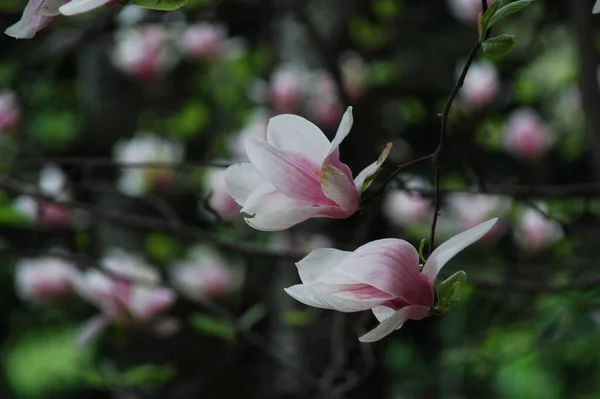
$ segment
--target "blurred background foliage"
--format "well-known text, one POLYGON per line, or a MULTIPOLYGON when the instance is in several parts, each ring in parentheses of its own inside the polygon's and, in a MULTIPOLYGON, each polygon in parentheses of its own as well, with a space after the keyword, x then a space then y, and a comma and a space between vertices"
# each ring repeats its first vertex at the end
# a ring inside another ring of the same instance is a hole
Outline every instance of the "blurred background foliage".
MULTIPOLYGON (((394 148, 374 188, 398 165, 432 152, 437 145, 441 111, 476 38, 480 0, 312 0, 188 0, 186 7, 167 13, 117 5, 72 18, 59 16, 29 41, 0 36, 0 165, 1 337, 0 398, 449 398, 549 398, 589 399, 600 397, 600 275, 597 271, 600 179, 594 101, 598 97, 597 52, 599 48, 598 19, 591 14, 592 1, 542 0, 493 27, 493 34, 514 33, 519 45, 499 61, 478 55, 450 116, 450 131, 442 159, 442 208, 437 236, 440 240, 490 217, 499 215, 502 226, 450 264, 448 272, 466 270, 470 284, 461 288, 461 299, 448 315, 413 322, 375 345, 359 344, 357 336, 375 323, 371 314, 339 314, 305 307, 288 298, 281 288, 296 283, 295 256, 319 247, 352 248, 381 237, 403 237, 416 245, 430 234, 432 171, 429 161, 413 166, 380 197, 348 220, 314 219, 285 233, 262 233, 248 228, 224 191, 220 165, 244 158, 242 139, 265 134, 268 117, 281 113, 296 113, 310 119, 332 138, 346 105, 354 106, 355 127, 341 148, 342 159, 355 171, 371 162, 389 141, 394 148), (81 273, 106 266, 110 251, 116 247, 136 256, 118 255, 117 264, 151 265, 178 297, 166 310, 178 327, 157 337, 158 326, 115 319, 105 332, 81 347, 74 345, 80 326, 102 306, 61 281, 61 267, 76 267, 81 273)), ((0 1, 0 26, 16 23, 26 2, 19 0, 0 1)))

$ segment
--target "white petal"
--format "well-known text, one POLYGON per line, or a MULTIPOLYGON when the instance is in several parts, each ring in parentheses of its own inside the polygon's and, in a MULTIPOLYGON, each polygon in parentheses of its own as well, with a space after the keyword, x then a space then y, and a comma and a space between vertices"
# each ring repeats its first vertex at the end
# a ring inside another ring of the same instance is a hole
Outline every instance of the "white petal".
POLYGON ((322 160, 322 161, 335 151, 341 143, 349 133, 351 129, 353 122, 352 108, 350 105, 347 109, 343 116, 335 136, 328 149, 326 155, 322 160))
POLYGON ((429 311, 429 308, 422 306, 407 306, 397 311, 392 315, 388 317, 374 329, 359 338, 360 342, 372 342, 377 341, 388 335, 397 329, 401 328, 404 323, 409 319, 417 320, 426 317, 429 311))
POLYGON ((421 272, 426 275, 433 286, 438 274, 445 264, 458 253, 468 246, 481 238, 490 231, 497 222, 498 218, 493 218, 474 227, 458 234, 448 240, 435 249, 429 257, 421 272))
POLYGON ((250 195, 260 184, 264 179, 256 168, 251 163, 242 163, 229 166, 225 173, 225 181, 228 193, 237 203, 243 206, 250 195))
POLYGON ((600 0, 597 0, 595 4, 594 5, 592 13, 595 14, 600 13, 600 0))
POLYGON ((271 197, 278 196, 283 196, 270 182, 265 180, 259 184, 256 188, 247 198, 241 211, 249 215, 252 215, 256 213, 257 209, 261 208, 265 209, 263 205, 265 201, 269 201, 271 197))
POLYGON ((397 312, 393 309, 386 306, 377 306, 372 309, 372 311, 375 316, 380 323, 384 321, 397 312))
POLYGON ((325 289, 332 291, 340 290, 347 286, 341 285, 337 286, 333 285, 310 285, 300 284, 284 289, 288 294, 300 302, 313 307, 344 312, 352 312, 363 311, 379 305, 387 299, 383 298, 371 298, 363 300, 359 300, 348 297, 342 297, 333 293, 327 293, 322 291, 325 289))
POLYGON ((349 214, 353 214, 358 209, 359 201, 359 195, 354 185, 342 171, 331 165, 329 165, 322 168, 316 173, 321 185, 322 190, 326 197, 330 199, 340 206, 345 211, 349 214))
POLYGON ((87 12, 102 6, 113 0, 71 0, 70 2, 60 7, 59 10, 60 13, 67 16, 74 15, 87 12))
POLYGON ((84 323, 78 330, 76 334, 75 341, 75 346, 82 347, 89 343, 100 335, 104 330, 110 324, 110 320, 106 315, 101 314, 93 317, 84 323))
POLYGON ((329 141, 323 132, 315 125, 311 122, 297 115, 285 114, 270 118, 267 129, 267 142, 277 149, 301 154, 316 163, 320 165, 324 159, 330 145, 329 141))
POLYGON ((365 181, 371 176, 378 171, 378 170, 387 158, 392 147, 392 143, 388 143, 376 161, 368 166, 360 172, 354 180, 356 189, 360 192, 362 192, 362 187, 365 181))
POLYGON ((327 307, 320 301, 315 298, 314 293, 303 284, 299 284, 284 289, 285 292, 293 298, 302 303, 309 306, 320 308, 330 309, 332 308, 327 307))
POLYGON ((292 202, 290 206, 282 206, 276 209, 266 210, 263 212, 258 212, 251 218, 245 218, 247 224, 255 229, 263 231, 277 231, 284 230, 317 215, 320 211, 319 207, 308 206, 302 207, 298 207, 294 204, 292 202))
POLYGON ((353 252, 349 251, 345 251, 331 248, 321 248, 313 251, 303 259, 296 263, 301 281, 306 284, 314 281, 324 274, 332 270, 337 266, 353 252))

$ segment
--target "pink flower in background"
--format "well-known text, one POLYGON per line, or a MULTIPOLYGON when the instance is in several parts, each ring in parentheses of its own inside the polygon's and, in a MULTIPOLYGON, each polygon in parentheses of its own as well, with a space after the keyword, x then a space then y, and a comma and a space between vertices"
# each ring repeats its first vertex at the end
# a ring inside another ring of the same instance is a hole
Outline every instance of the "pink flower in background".
MULTIPOLYGON (((515 240, 518 245, 524 249, 531 251, 536 251, 545 248, 558 241, 564 237, 564 232, 560 223, 556 221, 548 219, 541 213, 535 209, 529 208, 522 215, 515 227, 514 234, 515 240)), ((547 206, 541 205, 542 210, 547 211, 547 206)))
POLYGON ((313 74, 311 81, 311 89, 307 101, 307 111, 316 124, 327 129, 334 128, 344 111, 343 105, 339 98, 338 89, 334 80, 328 73, 320 71, 313 74))
POLYGON ((171 32, 164 25, 151 25, 149 24, 137 27, 126 27, 122 28, 116 32, 115 43, 115 47, 112 52, 111 57, 114 65, 127 74, 142 82, 148 82, 153 80, 174 67, 179 60, 179 54, 176 50, 172 41, 171 32))
POLYGON ((48 164, 43 167, 39 176, 37 191, 41 194, 46 197, 52 198, 55 202, 48 201, 44 199, 37 199, 33 196, 23 195, 17 198, 13 204, 14 209, 30 221, 39 221, 45 224, 56 226, 64 226, 70 221, 70 211, 60 202, 69 200, 71 196, 67 186, 68 185, 67 178, 63 171, 53 164, 48 164))
POLYGON ((227 29, 223 26, 204 22, 200 22, 192 25, 186 28, 181 39, 183 52, 187 55, 196 58, 210 60, 215 60, 222 56, 225 49, 224 45, 227 38, 227 29))
POLYGON ((22 259, 17 262, 15 268, 15 280, 16 292, 22 299, 37 303, 45 302, 64 295, 70 292, 70 275, 74 269, 70 263, 60 258, 47 256, 38 258, 22 259))
POLYGON ((404 184, 407 190, 398 189, 394 190, 388 190, 385 195, 382 205, 382 211, 385 217, 394 224, 401 227, 409 227, 415 224, 427 222, 431 216, 431 203, 430 199, 426 198, 415 192, 410 192, 411 189, 427 189, 431 187, 425 180, 417 176, 407 175, 399 176, 404 180, 404 184))
POLYGON ((351 51, 343 53, 340 59, 340 66, 344 88, 344 90, 350 99, 358 99, 364 92, 369 71, 368 70, 368 66, 363 58, 356 52, 351 51))
MULTIPOLYGON (((472 25, 477 25, 479 15, 482 11, 482 5, 481 0, 448 0, 448 4, 451 12, 455 17, 465 23, 472 25)), ((488 0, 488 6, 494 2, 494 0, 488 0)))
POLYGON ((270 85, 270 98, 273 109, 278 113, 288 113, 297 112, 302 104, 304 97, 307 84, 309 83, 308 72, 293 65, 281 65, 271 74, 270 85))
POLYGON ((235 218, 240 215, 240 205, 228 194, 225 179, 225 169, 219 168, 212 168, 207 171, 207 187, 210 193, 208 204, 212 210, 216 211, 223 220, 230 220, 235 218))
POLYGON ((154 163, 166 163, 165 167, 150 167, 146 168, 136 167, 127 167, 123 168, 117 185, 122 192, 132 196, 140 196, 154 189, 167 189, 172 185, 175 175, 175 170, 167 164, 175 164, 181 162, 184 156, 184 147, 181 142, 161 137, 149 132, 141 132, 129 140, 122 140, 115 144, 113 156, 117 162, 125 164, 154 163))
POLYGON ((434 304, 435 282, 438 274, 445 264, 462 250, 482 237, 493 227, 498 219, 492 219, 457 235, 439 246, 431 255, 421 270, 417 250, 408 242, 398 239, 382 239, 368 243, 351 252, 328 248, 316 250, 296 264, 302 283, 285 289, 288 294, 297 300, 309 306, 346 312, 353 312, 371 309, 380 323, 377 327, 359 339, 363 342, 371 342, 379 340, 402 326, 409 319, 417 320, 427 317, 434 304))
POLYGON ((348 134, 352 125, 352 109, 350 106, 343 117, 333 142, 329 141, 323 132, 316 126, 307 120, 295 115, 279 115, 269 121, 266 141, 258 138, 251 138, 246 141, 246 147, 249 163, 235 164, 226 170, 226 182, 229 194, 243 207, 242 212, 250 215, 244 219, 253 228, 266 231, 284 230, 307 219, 316 217, 345 218, 350 216, 358 209, 359 199, 364 181, 376 172, 389 153, 389 145, 377 161, 367 167, 354 179, 348 166, 339 161, 339 145, 348 134))
POLYGON ((6 29, 5 33, 10 36, 20 39, 34 37, 37 32, 45 27, 52 21, 53 17, 60 14, 67 15, 72 15, 86 12, 110 3, 117 3, 118 0, 30 0, 25 8, 21 18, 18 22, 6 29))
POLYGON ((267 135, 267 127, 269 120, 269 116, 270 114, 268 110, 263 108, 257 108, 252 111, 250 119, 246 126, 237 133, 233 138, 231 142, 231 150, 236 158, 239 160, 247 160, 246 154, 245 143, 247 139, 254 137, 262 139, 266 139, 267 135))
POLYGON ((535 161, 541 158, 552 146, 554 142, 550 129, 537 113, 531 109, 527 108, 521 108, 513 112, 509 117, 503 130, 502 143, 506 151, 521 159, 528 161, 535 161))
POLYGON ((499 89, 499 79, 495 66, 489 62, 485 61, 481 61, 473 64, 469 70, 460 93, 463 99, 471 106, 476 108, 480 108, 490 104, 497 94, 499 89))
MULTIPOLYGON (((442 210, 442 218, 447 220, 446 225, 447 230, 456 231, 460 231, 471 228, 492 217, 502 217, 506 215, 512 203, 512 199, 506 196, 482 194, 460 193, 449 194, 446 200, 447 206, 444 212, 442 210)), ((504 231, 504 225, 498 222, 485 237, 486 240, 496 238, 504 231)))
POLYGON ((16 94, 11 90, 3 89, 5 90, 0 90, 0 133, 4 132, 11 129, 16 125, 19 120, 20 114, 20 108, 18 103, 16 94))
POLYGON ((77 345, 83 345, 98 335, 114 321, 130 328, 139 328, 160 334, 166 334, 174 332, 177 327, 176 320, 160 317, 175 301, 176 296, 173 290, 160 286, 160 277, 157 270, 148 265, 140 258, 129 254, 124 251, 115 249, 109 252, 107 256, 103 258, 102 265, 105 271, 91 269, 84 272, 73 272, 70 277, 75 291, 84 299, 96 306, 102 312, 83 325, 78 332, 76 341, 77 345))
POLYGON ((194 249, 189 259, 175 263, 170 270, 171 279, 175 287, 185 296, 192 300, 201 301, 208 298, 218 298, 232 291, 235 285, 235 279, 231 268, 227 261, 210 248, 201 246, 194 249))

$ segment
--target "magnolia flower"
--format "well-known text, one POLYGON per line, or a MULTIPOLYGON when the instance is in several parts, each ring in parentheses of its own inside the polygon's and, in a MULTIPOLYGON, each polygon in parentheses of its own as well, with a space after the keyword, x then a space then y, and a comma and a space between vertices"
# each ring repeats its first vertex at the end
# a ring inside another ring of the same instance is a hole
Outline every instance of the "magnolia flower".
POLYGON ((243 207, 241 211, 249 216, 244 219, 253 228, 266 231, 284 230, 307 219, 315 217, 346 218, 350 216, 358 209, 360 196, 365 180, 375 173, 388 155, 391 145, 388 145, 378 160, 366 168, 354 179, 348 166, 339 160, 339 145, 348 134, 352 124, 352 109, 350 106, 343 117, 333 142, 329 141, 321 130, 309 121, 296 115, 279 115, 269 121, 266 141, 258 138, 251 138, 246 141, 246 149, 249 163, 235 164, 226 170, 226 183, 229 194, 243 207))
MULTIPOLYGON (((512 198, 498 195, 461 193, 454 193, 449 195, 446 200, 447 205, 448 217, 445 223, 444 230, 461 231, 475 226, 492 217, 502 217, 507 213, 512 203, 512 198)), ((496 237, 502 233, 503 229, 503 225, 499 223, 494 228, 485 238, 487 239, 496 237)))
POLYGON ((425 222, 430 218, 431 202, 428 198, 425 198, 418 193, 409 191, 417 189, 427 189, 431 187, 425 180, 417 176, 404 175, 404 184, 407 190, 388 190, 385 195, 382 205, 382 211, 385 217, 389 219, 394 224, 401 227, 408 227, 417 223, 421 223, 425 222))
POLYGON ((34 37, 35 33, 42 29, 50 23, 53 17, 60 14, 67 15, 72 15, 87 12, 104 5, 117 4, 119 0, 30 0, 25 8, 20 21, 6 29, 5 33, 10 36, 20 39, 34 37))
MULTIPOLYGON (((544 248, 558 241, 564 237, 564 232, 561 224, 554 220, 550 220, 537 210, 530 208, 523 213, 515 228, 514 233, 515 239, 518 245, 527 250, 534 251, 544 248)), ((548 208, 544 205, 541 205, 542 211, 548 208)))
POLYGON ((225 48, 224 44, 227 37, 227 29, 221 25, 212 24, 203 22, 204 23, 197 23, 186 28, 181 39, 181 44, 183 52, 189 56, 202 59, 211 60, 216 60, 222 55, 225 48))
POLYGON ((225 220, 230 220, 238 216, 240 212, 240 207, 234 199, 228 194, 225 179, 225 170, 221 168, 210 168, 207 172, 207 184, 210 195, 208 203, 211 209, 218 213, 221 218, 225 220))
POLYGON ((136 27, 123 27, 116 32, 115 45, 111 57, 113 64, 127 74, 143 82, 151 81, 175 66, 179 59, 179 55, 171 41, 171 33, 165 26, 156 24, 157 25, 147 25, 136 27))
POLYGON ((402 326, 409 319, 418 320, 427 317, 434 304, 435 294, 435 283, 439 272, 446 263, 462 250, 482 237, 493 227, 498 219, 492 219, 455 236, 438 247, 430 256, 421 269, 419 263, 419 256, 416 249, 406 241, 398 239, 382 239, 368 243, 351 252, 329 248, 315 250, 296 264, 302 283, 285 289, 288 294, 297 300, 309 306, 345 312, 353 312, 371 309, 380 323, 376 328, 359 338, 363 342, 371 342, 379 340, 402 326))
MULTIPOLYGON (((448 0, 448 4, 451 12, 455 17, 465 23, 472 25, 476 25, 478 21, 479 15, 482 11, 482 5, 481 0, 448 0)), ((488 0, 488 6, 495 1, 493 0, 488 0)))
POLYGON ((73 266, 62 259, 48 256, 39 258, 22 259, 17 262, 15 269, 15 285, 17 293, 22 299, 38 303, 47 301, 63 295, 70 291, 70 275, 73 270, 73 266))
MULTIPOLYGON (((117 162, 125 164, 148 163, 161 163, 172 164, 180 162, 183 158, 184 148, 182 143, 160 137, 148 132, 141 132, 131 139, 118 142, 114 149, 114 157, 117 162)), ((123 168, 118 183, 119 189, 126 194, 134 196, 142 195, 154 188, 166 188, 170 186, 174 177, 174 169, 169 165, 162 167, 150 167, 146 168, 136 167, 123 168)))
POLYGON ((169 308, 174 302, 176 298, 175 293, 171 289, 160 286, 160 277, 157 271, 142 260, 121 250, 113 250, 101 261, 104 271, 92 269, 82 272, 72 272, 70 278, 75 290, 80 296, 94 305, 100 310, 101 314, 93 317, 81 327, 77 334, 76 343, 81 346, 93 339, 112 323, 115 322, 130 328, 140 328, 160 334, 172 333, 176 328, 176 321, 169 318, 161 318, 160 314, 169 308))
POLYGON ((29 220, 34 221, 38 220, 47 224, 56 226, 65 225, 69 220, 69 210, 59 203, 70 199, 70 193, 67 188, 67 179, 63 171, 53 164, 48 164, 41 170, 38 182, 38 187, 39 191, 43 196, 52 198, 56 202, 52 202, 25 195, 18 197, 13 204, 14 209, 29 220))
POLYGON ((511 114, 504 128, 502 136, 502 143, 504 148, 510 153, 519 158, 529 161, 535 161, 541 158, 547 152, 554 142, 549 128, 536 112, 527 108, 523 108, 515 111, 511 114))
POLYGON ((489 62, 483 61, 473 64, 469 70, 464 82, 463 87, 460 92, 463 99, 470 105, 477 108, 483 107, 487 105, 493 100, 497 93, 499 88, 498 75, 494 65, 489 62))
POLYGON ((335 82, 329 73, 322 71, 318 71, 313 74, 311 82, 311 90, 309 93, 307 106, 309 115, 318 125, 328 129, 334 127, 343 113, 343 105, 339 98, 338 89, 335 82))
POLYGON ((304 69, 291 65, 283 65, 275 69, 271 75, 270 84, 270 94, 271 104, 274 110, 279 113, 284 113, 297 112, 302 104, 307 87, 310 81, 310 74, 304 69))
POLYGON ((356 52, 351 51, 343 53, 340 59, 340 66, 344 90, 351 99, 358 99, 363 93, 365 88, 368 72, 368 66, 363 58, 356 52))
POLYGON ((201 301, 208 298, 216 298, 224 295, 231 291, 234 285, 235 281, 231 268, 226 260, 209 247, 198 246, 192 253, 189 259, 175 263, 170 269, 171 279, 175 287, 184 295, 192 300, 201 301))
POLYGON ((10 90, 0 90, 0 133, 4 132, 10 129, 15 126, 19 119, 20 115, 20 110, 15 93, 10 90))

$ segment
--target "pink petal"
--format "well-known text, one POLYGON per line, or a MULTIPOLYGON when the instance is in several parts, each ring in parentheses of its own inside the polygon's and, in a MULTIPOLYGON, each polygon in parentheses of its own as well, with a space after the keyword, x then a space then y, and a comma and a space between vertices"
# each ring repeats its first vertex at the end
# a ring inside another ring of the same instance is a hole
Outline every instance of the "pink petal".
POLYGON ((296 263, 301 281, 305 284, 311 283, 328 272, 334 269, 353 252, 329 248, 321 248, 313 251, 303 259, 296 263))
POLYGON ((408 306, 399 310, 392 315, 388 317, 375 328, 358 339, 362 342, 372 342, 377 341, 388 335, 397 329, 401 328, 406 321, 410 319, 415 320, 419 320, 425 318, 429 312, 429 307, 415 305, 417 306, 408 306))
POLYGON ((422 276, 419 270, 419 256, 414 247, 406 241, 398 239, 382 239, 365 244, 357 249, 336 268, 336 272, 343 274, 356 281, 370 285, 394 297, 399 297, 411 304, 417 304, 425 306, 431 306, 433 302, 433 289, 426 279, 422 276))
POLYGON ((465 248, 481 238, 491 230, 499 219, 493 218, 474 227, 458 234, 448 240, 435 249, 428 259, 423 268, 422 273, 426 275, 430 283, 434 284, 440 271, 448 261, 465 248))
POLYGON ((329 165, 322 168, 317 172, 317 176, 321 184, 322 191, 326 197, 332 200, 351 216, 358 208, 359 202, 359 195, 352 181, 340 170, 333 166, 329 165))
POLYGON ((371 176, 376 173, 382 164, 384 163, 388 156, 392 146, 392 144, 388 143, 376 161, 362 170, 359 174, 354 180, 356 189, 362 194, 362 187, 365 181, 371 176))
POLYGON ((82 347, 86 345, 96 338, 107 328, 111 320, 105 315, 101 314, 93 317, 83 324, 78 330, 76 334, 75 341, 75 346, 82 347))
POLYGON ((70 2, 60 7, 59 10, 60 13, 67 16, 74 15, 90 11, 94 9, 102 6, 114 0, 71 0, 70 2))
POLYGON ((141 286, 136 286, 132 293, 130 302, 127 304, 129 309, 134 315, 137 318, 141 320, 148 320, 167 309, 175 302, 176 298, 174 291, 168 288, 160 288, 141 286))
MULTIPOLYGON (((328 285, 319 283, 306 285, 302 284, 293 286, 285 289, 288 294, 300 302, 313 307, 344 312, 354 312, 367 310, 379 305, 388 300, 390 297, 373 297, 373 288, 361 284, 353 285, 328 285)), ((376 293, 381 294, 381 292, 376 293)))
POLYGON ((338 148, 341 143, 349 133, 351 129, 353 122, 352 107, 348 107, 346 111, 343 116, 335 136, 328 149, 326 155, 326 159, 330 157, 338 148))
POLYGON ((34 37, 36 32, 45 27, 52 19, 52 17, 41 15, 40 10, 45 0, 30 0, 26 6, 20 20, 16 23, 6 29, 5 33, 10 36, 17 38, 17 39, 30 38, 34 37))
POLYGON ((311 122, 299 116, 295 115, 283 114, 270 119, 267 129, 267 140, 270 145, 279 150, 300 154, 319 166, 324 160, 330 145, 329 141, 323 132, 315 125, 311 122))
POLYGON ((225 174, 225 181, 228 193, 239 204, 243 206, 250 195, 260 184, 264 179, 255 166, 250 163, 242 163, 233 165, 227 168, 225 174))

